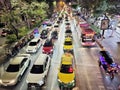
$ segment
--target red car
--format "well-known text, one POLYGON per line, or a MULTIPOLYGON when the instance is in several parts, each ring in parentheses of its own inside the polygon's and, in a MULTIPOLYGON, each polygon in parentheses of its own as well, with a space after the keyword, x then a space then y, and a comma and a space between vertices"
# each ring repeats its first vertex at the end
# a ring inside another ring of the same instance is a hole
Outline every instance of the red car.
POLYGON ((53 50, 54 46, 53 47, 52 39, 47 39, 44 44, 43 47, 42 52, 45 54, 53 54, 53 50))

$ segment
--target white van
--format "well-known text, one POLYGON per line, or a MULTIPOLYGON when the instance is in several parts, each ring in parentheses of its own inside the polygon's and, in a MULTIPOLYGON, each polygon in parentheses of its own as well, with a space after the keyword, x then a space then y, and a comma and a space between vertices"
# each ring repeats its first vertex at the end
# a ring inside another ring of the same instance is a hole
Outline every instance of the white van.
POLYGON ((49 70, 51 59, 49 56, 50 55, 44 54, 40 54, 38 58, 33 65, 30 71, 30 72, 27 77, 26 81, 28 85, 28 88, 34 87, 36 88, 40 87, 39 88, 43 85, 45 84, 47 75, 49 70))

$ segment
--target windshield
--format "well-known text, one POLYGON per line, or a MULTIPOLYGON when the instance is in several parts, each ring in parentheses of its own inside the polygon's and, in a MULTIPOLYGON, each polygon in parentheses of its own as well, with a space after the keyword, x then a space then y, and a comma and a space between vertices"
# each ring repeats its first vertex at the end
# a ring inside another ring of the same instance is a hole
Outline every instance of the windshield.
POLYGON ((29 46, 34 46, 38 43, 36 42, 31 42, 30 41, 29 46))
POLYGON ((39 74, 43 73, 43 65, 33 65, 32 69, 31 69, 30 73, 39 74))
POLYGON ((6 71, 9 72, 18 72, 19 70, 19 65, 17 64, 18 65, 14 65, 10 64, 7 69, 6 71))
POLYGON ((52 46, 52 42, 48 41, 50 42, 46 42, 44 45, 44 47, 51 47, 52 46))
POLYGON ((73 70, 72 65, 66 65, 62 64, 60 71, 62 73, 73 73, 73 70))
POLYGON ((72 45, 72 42, 70 41, 65 41, 64 45, 72 45))

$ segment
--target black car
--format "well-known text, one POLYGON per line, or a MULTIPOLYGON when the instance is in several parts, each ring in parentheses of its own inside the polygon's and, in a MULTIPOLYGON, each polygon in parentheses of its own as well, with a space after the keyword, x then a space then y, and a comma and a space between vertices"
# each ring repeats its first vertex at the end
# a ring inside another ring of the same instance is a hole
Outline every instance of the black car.
POLYGON ((52 31, 51 35, 52 39, 58 39, 58 32, 56 31, 52 31))
POLYGON ((72 34, 72 31, 69 29, 65 31, 65 36, 70 36, 71 38, 72 34))
POLYGON ((40 38, 45 39, 46 39, 48 35, 48 31, 46 30, 42 30, 41 35, 40 33, 40 38))

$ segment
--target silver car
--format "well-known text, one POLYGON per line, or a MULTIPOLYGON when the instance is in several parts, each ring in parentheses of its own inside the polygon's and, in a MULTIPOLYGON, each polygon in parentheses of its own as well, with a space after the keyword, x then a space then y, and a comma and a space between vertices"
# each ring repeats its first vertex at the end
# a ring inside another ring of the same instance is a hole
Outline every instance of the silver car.
POLYGON ((0 85, 3 86, 11 86, 16 85, 18 81, 20 81, 27 68, 29 67, 30 61, 30 55, 28 54, 20 54, 15 57, 16 58, 11 59, 9 64, 7 68, 4 72, 0 79, 0 85))
POLYGON ((40 38, 35 38, 31 40, 28 45, 26 49, 26 52, 29 53, 36 53, 39 49, 42 44, 40 38))
POLYGON ((40 87, 45 84, 46 78, 49 70, 51 59, 49 56, 50 55, 44 54, 40 54, 38 58, 33 65, 31 69, 29 74, 28 75, 26 80, 28 85, 28 89, 32 87, 40 87))

